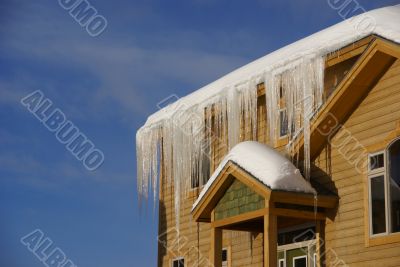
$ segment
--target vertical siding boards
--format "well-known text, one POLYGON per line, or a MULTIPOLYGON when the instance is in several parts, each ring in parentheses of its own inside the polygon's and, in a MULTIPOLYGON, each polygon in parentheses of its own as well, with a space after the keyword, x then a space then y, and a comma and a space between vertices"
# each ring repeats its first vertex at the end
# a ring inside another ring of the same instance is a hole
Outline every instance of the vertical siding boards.
MULTIPOLYGON (((364 198, 363 183, 366 178, 363 174, 359 174, 337 149, 327 146, 313 162, 312 177, 329 189, 336 192, 340 198, 337 211, 332 213, 332 220, 327 220, 325 229, 326 249, 331 249, 349 266, 400 266, 400 244, 396 243, 378 246, 366 247, 365 243, 364 214, 364 198)), ((396 124, 400 119, 400 61, 396 62, 348 118, 344 124, 344 128, 350 131, 353 136, 364 146, 369 146, 384 138, 396 128, 396 124)), ((159 256, 159 266, 170 266, 173 255, 185 257, 186 266, 207 266, 210 247, 210 227, 208 223, 197 223, 193 221, 190 213, 192 206, 198 195, 199 191, 194 191, 182 201, 181 220, 181 236, 187 240, 178 252, 172 245, 176 240, 176 234, 170 234, 166 236, 166 244, 168 249, 160 249, 159 256)), ((263 234, 232 231, 223 231, 223 247, 229 247, 231 252, 232 266, 263 266, 263 234)), ((159 232, 164 232, 175 227, 175 221, 173 188, 162 181, 161 185, 162 197, 160 204, 159 232)), ((257 136, 258 142, 267 143, 266 116, 265 99, 263 95, 258 98, 257 136)), ((216 168, 227 152, 226 147, 218 139, 213 145, 213 160, 212 169, 216 168)), ((242 129, 242 140, 248 139, 251 135, 242 129)), ((340 137, 340 131, 332 140, 340 143, 344 137, 340 137)), ((327 266, 334 266, 330 258, 328 257, 327 266)))

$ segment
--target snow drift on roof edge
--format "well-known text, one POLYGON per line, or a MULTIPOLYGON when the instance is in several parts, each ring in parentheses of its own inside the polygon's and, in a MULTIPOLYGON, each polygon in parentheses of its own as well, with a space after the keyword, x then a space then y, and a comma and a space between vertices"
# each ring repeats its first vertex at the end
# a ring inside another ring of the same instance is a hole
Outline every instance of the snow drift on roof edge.
POLYGON ((204 187, 195 203, 194 202, 192 210, 197 206, 206 193, 217 178, 227 163, 231 161, 238 165, 272 190, 278 190, 299 192, 316 194, 315 189, 302 176, 300 172, 291 162, 278 152, 266 145, 253 141, 248 141, 237 144, 223 160, 204 187))
POLYGON ((196 91, 151 115, 141 129, 156 126, 163 120, 168 118, 175 113, 176 110, 183 107, 188 108, 198 105, 205 106, 224 91, 247 80, 264 74, 268 72, 281 72, 296 65, 303 58, 309 58, 328 54, 369 35, 375 34, 398 43, 400 43, 400 5, 396 5, 373 10, 341 22, 280 49, 246 65, 236 70, 196 91), (361 24, 367 20, 373 22, 373 26, 363 30, 361 24))

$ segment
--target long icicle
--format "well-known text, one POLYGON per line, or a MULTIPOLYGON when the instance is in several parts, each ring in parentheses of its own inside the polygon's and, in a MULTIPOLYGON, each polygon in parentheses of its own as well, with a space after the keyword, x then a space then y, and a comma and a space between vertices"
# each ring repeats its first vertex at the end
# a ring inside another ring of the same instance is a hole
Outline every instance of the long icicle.
POLYGON ((292 156, 295 150, 290 144, 303 132, 304 139, 304 176, 309 178, 310 119, 323 103, 324 57, 315 57, 297 62, 289 68, 278 70, 265 70, 256 78, 252 77, 234 86, 226 87, 220 95, 214 96, 206 102, 194 106, 184 101, 178 101, 169 117, 159 121, 157 125, 147 125, 139 130, 136 135, 137 169, 137 187, 140 198, 148 198, 149 190, 156 197, 160 165, 163 169, 163 175, 167 185, 175 187, 175 203, 176 223, 178 228, 181 206, 181 197, 191 189, 191 178, 195 179, 196 183, 204 184, 209 174, 209 168, 208 163, 214 153, 212 145, 217 138, 219 145, 226 146, 228 150, 245 138, 256 140, 257 128, 257 84, 263 75, 266 91, 267 124, 269 138, 272 146, 276 143, 279 127, 279 114, 280 92, 282 86, 287 118, 289 144, 286 151, 292 156), (240 136, 243 127, 245 136, 240 136))

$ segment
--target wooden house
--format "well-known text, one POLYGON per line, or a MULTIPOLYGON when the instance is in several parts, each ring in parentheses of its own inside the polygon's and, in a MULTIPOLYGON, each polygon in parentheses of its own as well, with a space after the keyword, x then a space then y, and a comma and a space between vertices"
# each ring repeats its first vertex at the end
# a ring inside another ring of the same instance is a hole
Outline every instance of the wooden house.
POLYGON ((138 191, 145 196, 152 188, 159 204, 158 266, 168 267, 189 266, 275 266, 281 267, 318 266, 400 266, 400 5, 371 11, 338 24, 279 50, 243 67, 165 108, 153 115, 137 133, 138 191))

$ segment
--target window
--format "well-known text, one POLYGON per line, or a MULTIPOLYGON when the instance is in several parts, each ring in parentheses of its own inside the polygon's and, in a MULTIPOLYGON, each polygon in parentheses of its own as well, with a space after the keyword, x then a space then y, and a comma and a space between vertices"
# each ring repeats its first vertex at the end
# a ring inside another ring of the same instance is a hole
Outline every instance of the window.
POLYGON ((389 169, 388 173, 389 175, 388 179, 388 183, 389 191, 388 189, 389 201, 389 209, 390 224, 389 222, 390 228, 390 232, 394 233, 396 232, 400 232, 400 138, 398 140, 391 144, 388 149, 388 160, 389 164, 388 165, 389 169))
POLYGON ((288 133, 288 125, 287 112, 286 108, 284 109, 279 110, 280 127, 279 136, 280 137, 285 137, 288 133))
POLYGON ((307 256, 300 256, 298 257, 294 257, 293 260, 293 267, 307 267, 307 256))
POLYGON ((184 258, 178 258, 174 260, 173 259, 172 266, 173 267, 184 267, 184 258))
POLYGON ((369 205, 370 235, 373 236, 400 232, 400 139, 398 139, 389 145, 386 151, 373 154, 369 156, 369 173, 368 177, 369 181, 369 205))
POLYGON ((287 110, 285 100, 285 88, 281 85, 279 89, 279 137, 281 138, 287 136, 288 132, 288 123, 287 110))
POLYGON ((369 170, 372 171, 380 169, 384 167, 384 154, 385 153, 381 152, 370 156, 369 161, 369 170))
POLYGON ((385 209, 386 211, 385 204, 385 175, 377 175, 379 176, 370 177, 370 197, 371 227, 372 235, 384 233, 386 232, 386 214, 385 209))
POLYGON ((227 267, 228 265, 228 250, 229 249, 225 248, 222 251, 222 267, 227 267))
POLYGON ((278 263, 278 267, 285 267, 285 259, 279 259, 278 263))

